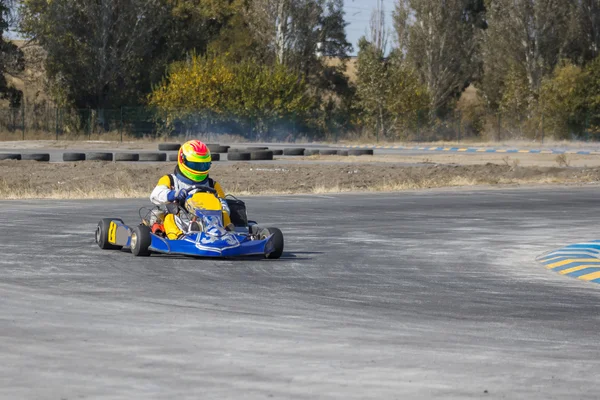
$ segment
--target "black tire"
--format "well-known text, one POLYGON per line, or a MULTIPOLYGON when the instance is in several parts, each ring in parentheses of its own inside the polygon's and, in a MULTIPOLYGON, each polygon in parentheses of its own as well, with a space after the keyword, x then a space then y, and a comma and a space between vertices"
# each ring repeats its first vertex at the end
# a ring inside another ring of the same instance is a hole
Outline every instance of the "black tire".
POLYGON ((249 151, 245 148, 231 148, 231 146, 228 150, 228 153, 246 152, 248 152, 249 151))
POLYGON ((150 256, 151 252, 149 248, 151 244, 151 233, 150 229, 145 225, 141 224, 133 228, 131 239, 131 251, 134 256, 150 256))
POLYGON ((111 221, 118 221, 122 223, 124 222, 120 219, 112 218, 104 218, 99 222, 96 230, 95 237, 96 242, 101 249, 108 250, 120 250, 123 246, 118 246, 108 243, 108 233, 111 221))
POLYGON ((167 160, 167 154, 165 153, 140 153, 139 156, 139 161, 144 162, 163 162, 167 160))
POLYGON ((268 150, 268 147, 260 146, 251 146, 246 148, 248 149, 246 150, 253 151, 264 150, 268 150))
POLYGON ((251 160, 251 153, 247 152, 229 152, 228 155, 228 160, 231 161, 247 161, 251 160))
POLYGON ((374 150, 372 149, 352 149, 348 150, 348 155, 353 156, 370 155, 374 155, 374 150))
POLYGON ((258 151, 252 151, 251 154, 251 160, 273 160, 273 152, 268 150, 260 150, 258 151))
POLYGON ((281 149, 274 149, 276 150, 272 150, 274 156, 282 156, 283 154, 283 150, 281 149))
POLYGON ((273 239, 274 249, 271 253, 265 254, 265 258, 270 259, 279 259, 283 253, 284 247, 284 238, 282 233, 280 229, 274 227, 262 228, 260 235, 260 239, 264 239, 272 234, 273 234, 273 239))
POLYGON ((3 153, 5 154, 0 154, 0 160, 21 160, 22 157, 21 154, 7 153, 3 153))
POLYGON ((320 155, 337 155, 337 152, 339 151, 332 149, 321 149, 319 152, 320 155))
POLYGON ((141 156, 137 153, 115 153, 114 158, 116 162, 134 162, 139 161, 140 157, 141 156))
MULTIPOLYGON (((177 162, 178 160, 178 153, 170 153, 172 154, 168 154, 168 161, 171 162, 177 162)), ((213 162, 222 160, 219 153, 212 153, 211 151, 211 161, 213 162)))
POLYGON ((304 156, 309 156, 318 155, 320 154, 320 150, 318 149, 305 149, 304 152, 304 156))
POLYGON ((83 161, 87 158, 86 157, 85 153, 63 153, 62 158, 64 162, 70 162, 83 161))
POLYGON ((34 153, 30 154, 22 154, 21 157, 22 160, 26 160, 42 162, 48 162, 50 159, 50 155, 46 153, 34 153))
POLYGON ((112 161, 113 159, 113 155, 112 153, 102 152, 89 152, 91 153, 86 153, 86 160, 89 161, 112 161))
POLYGON ((349 154, 348 150, 338 150, 337 153, 338 156, 348 156, 349 154))
POLYGON ((216 144, 209 144, 207 146, 211 153, 211 154, 220 153, 227 153, 229 148, 228 146, 223 146, 216 144))
POLYGON ((303 148, 285 148, 283 151, 283 155, 292 156, 303 156, 304 154, 305 149, 303 148))
POLYGON ((158 144, 158 150, 161 151, 177 151, 180 149, 181 145, 177 143, 160 143, 162 144, 158 144))

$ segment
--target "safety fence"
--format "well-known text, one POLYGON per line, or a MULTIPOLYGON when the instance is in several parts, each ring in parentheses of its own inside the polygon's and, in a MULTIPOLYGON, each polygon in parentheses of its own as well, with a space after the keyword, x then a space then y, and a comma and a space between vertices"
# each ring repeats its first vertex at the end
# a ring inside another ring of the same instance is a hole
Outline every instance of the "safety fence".
POLYGON ((366 120, 359 115, 350 116, 346 118, 321 112, 307 113, 301 116, 272 116, 268 118, 225 116, 203 111, 170 110, 162 111, 145 107, 121 107, 117 109, 76 109, 53 107, 22 107, 0 109, 0 140, 123 140, 135 138, 154 138, 212 136, 216 140, 225 135, 237 136, 252 141, 270 141, 293 142, 299 140, 327 140, 336 142, 344 140, 367 140, 376 142, 413 141, 417 142, 477 140, 500 141, 515 139, 528 139, 542 142, 547 138, 594 141, 600 140, 600 116, 590 113, 569 119, 567 123, 557 122, 555 116, 547 116, 540 113, 527 115, 494 111, 463 112, 455 111, 440 117, 431 115, 426 111, 406 114, 385 119, 366 120))

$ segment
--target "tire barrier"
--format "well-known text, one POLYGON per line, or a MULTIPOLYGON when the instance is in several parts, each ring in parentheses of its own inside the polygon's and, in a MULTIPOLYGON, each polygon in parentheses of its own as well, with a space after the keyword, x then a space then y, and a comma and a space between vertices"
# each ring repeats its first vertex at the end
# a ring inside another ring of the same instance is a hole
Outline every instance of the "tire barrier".
POLYGON ((117 162, 134 162, 139 161, 140 155, 137 153, 115 153, 114 160, 117 162))
POLYGON ((323 149, 319 151, 320 156, 321 155, 337 155, 337 152, 339 151, 332 149, 323 149))
POLYGON ((167 160, 167 154, 165 153, 140 153, 139 156, 139 161, 144 162, 163 162, 167 160))
POLYGON ((247 161, 251 160, 251 153, 247 152, 241 152, 235 151, 237 152, 229 152, 228 155, 228 160, 231 161, 247 161))
POLYGON ((303 148, 284 148, 283 153, 283 155, 292 156, 303 156, 304 154, 305 149, 303 148))
POLYGON ((21 158, 22 160, 26 160, 44 162, 48 162, 50 159, 50 155, 46 153, 33 153, 29 154, 21 154, 21 158))
MULTIPOLYGON (((177 162, 178 160, 178 153, 172 153, 168 155, 168 161, 171 162, 177 162)), ((221 161, 221 158, 219 153, 212 153, 211 151, 211 158, 212 162, 221 161)))
POLYGON ((64 162, 68 162, 85 161, 86 157, 85 153, 78 153, 66 152, 68 153, 63 153, 62 158, 64 162))
POLYGON ((349 154, 348 150, 338 150, 337 153, 338 156, 348 156, 349 154))
POLYGON ((91 161, 112 161, 113 159, 113 155, 112 153, 100 152, 89 152, 91 153, 86 153, 86 160, 91 161))
POLYGON ((230 146, 223 146, 216 144, 209 144, 207 146, 211 153, 211 154, 220 153, 228 153, 229 147, 230 146))
POLYGON ((283 155, 283 150, 281 149, 275 149, 277 150, 272 150, 274 156, 279 156, 283 155))
POLYGON ((251 156, 251 160, 273 160, 273 152, 269 150, 261 150, 257 151, 250 152, 251 156))
POLYGON ((321 154, 319 149, 305 149, 304 152, 304 156, 312 156, 321 154))
POLYGON ((0 160, 21 160, 21 154, 7 153, 3 153, 5 154, 0 154, 0 160))
POLYGON ((374 150, 372 149, 352 149, 348 150, 348 155, 353 156, 370 155, 374 155, 374 150))
POLYGON ((160 143, 162 144, 158 144, 158 150, 161 151, 178 151, 181 146, 180 144, 176 143, 160 143))
POLYGON ((260 150, 268 150, 268 147, 258 146, 250 146, 252 147, 247 147, 247 150, 255 151, 260 150))

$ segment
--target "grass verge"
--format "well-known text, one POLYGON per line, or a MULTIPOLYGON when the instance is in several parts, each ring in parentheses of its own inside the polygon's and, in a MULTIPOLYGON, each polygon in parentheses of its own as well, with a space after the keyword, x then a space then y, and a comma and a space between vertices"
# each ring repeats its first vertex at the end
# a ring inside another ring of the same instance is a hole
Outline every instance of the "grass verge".
MULTIPOLYGON (((525 167, 495 164, 475 165, 444 165, 436 164, 420 166, 383 165, 378 163, 370 164, 321 164, 317 163, 285 165, 239 163, 223 165, 215 164, 211 176, 222 184, 226 191, 237 196, 291 194, 323 194, 347 192, 384 192, 449 187, 471 187, 481 185, 498 185, 591 184, 600 182, 600 168, 557 168, 525 167)), ((147 198, 161 176, 173 171, 173 164, 161 163, 137 164, 98 162, 48 164, 24 161, 0 161, 0 199, 94 199, 147 198)))

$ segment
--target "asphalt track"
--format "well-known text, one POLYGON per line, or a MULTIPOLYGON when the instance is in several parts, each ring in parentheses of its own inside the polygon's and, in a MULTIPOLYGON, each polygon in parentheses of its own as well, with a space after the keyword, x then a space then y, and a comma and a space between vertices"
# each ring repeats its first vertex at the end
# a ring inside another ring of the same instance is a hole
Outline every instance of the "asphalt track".
POLYGON ((166 257, 136 258, 125 252, 101 251, 93 242, 94 225, 101 217, 112 216, 135 222, 140 201, 38 201, 0 202, 1 239, 0 278, 0 399, 227 399, 299 398, 304 399, 467 399, 596 399, 600 390, 599 371, 600 292, 597 285, 559 276, 535 262, 536 255, 568 244, 597 238, 599 188, 438 191, 369 195, 255 197, 247 200, 251 216, 268 225, 280 226, 286 236, 286 253, 280 261, 250 260, 204 260, 166 257))

